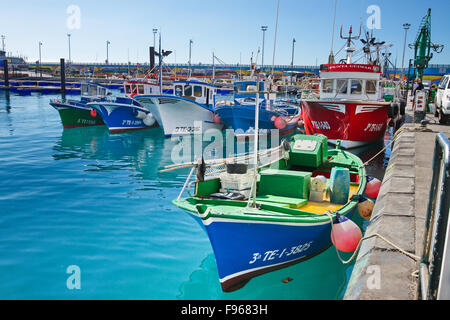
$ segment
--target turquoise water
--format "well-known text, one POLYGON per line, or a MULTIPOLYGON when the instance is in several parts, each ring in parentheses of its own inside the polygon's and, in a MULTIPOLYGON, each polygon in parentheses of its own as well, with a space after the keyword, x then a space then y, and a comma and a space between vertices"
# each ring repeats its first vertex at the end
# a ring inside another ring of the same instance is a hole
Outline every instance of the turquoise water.
MULTIPOLYGON (((171 163, 171 152, 178 142, 164 138, 161 129, 110 135, 104 127, 63 130, 58 113, 49 104, 49 100, 57 96, 34 94, 26 97, 0 92, 0 299, 341 299, 353 267, 339 262, 333 247, 308 261, 254 278, 243 288, 231 293, 222 293, 218 279, 214 256, 206 234, 195 220, 172 204, 171 200, 176 198, 188 174, 189 168, 160 174, 159 169, 171 163), (69 289, 67 267, 79 266, 81 289, 69 289), (294 279, 286 284, 282 280, 288 277, 294 279)), ((387 157, 382 153, 368 169, 369 174, 382 177, 387 157)), ((363 159, 372 157, 380 147, 359 150, 363 159)))

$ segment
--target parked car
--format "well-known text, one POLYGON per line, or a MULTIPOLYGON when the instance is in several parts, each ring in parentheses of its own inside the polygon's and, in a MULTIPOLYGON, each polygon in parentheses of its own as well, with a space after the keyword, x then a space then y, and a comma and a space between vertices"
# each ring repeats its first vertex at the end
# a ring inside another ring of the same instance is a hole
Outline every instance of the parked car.
POLYGON ((438 86, 435 99, 435 116, 439 118, 439 122, 442 124, 446 123, 450 117, 450 74, 448 74, 443 76, 438 86))

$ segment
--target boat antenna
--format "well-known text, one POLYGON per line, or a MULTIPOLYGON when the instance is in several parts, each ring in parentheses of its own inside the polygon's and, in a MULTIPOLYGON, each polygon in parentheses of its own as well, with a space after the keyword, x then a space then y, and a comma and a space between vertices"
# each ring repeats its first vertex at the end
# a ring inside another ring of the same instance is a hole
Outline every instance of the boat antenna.
POLYGON ((331 45, 329 58, 328 60, 328 64, 333 64, 335 63, 333 51, 334 42, 334 38, 335 24, 336 14, 337 0, 335 0, 334 11, 333 23, 332 30, 331 45))
POLYGON ((340 35, 341 39, 347 40, 347 45, 346 49, 347 55, 346 63, 349 64, 353 63, 352 62, 352 56, 355 50, 355 48, 351 47, 352 43, 352 40, 357 40, 360 38, 361 34, 361 24, 360 26, 360 30, 358 35, 356 36, 352 36, 352 26, 350 26, 349 33, 349 35, 347 36, 343 36, 342 31, 342 25, 340 31, 340 35))
POLYGON ((273 81, 274 73, 274 66, 275 58, 276 48, 277 34, 278 22, 279 12, 280 0, 278 0, 277 9, 276 20, 275 29, 274 44, 273 53, 272 68, 271 73, 272 79, 273 81))

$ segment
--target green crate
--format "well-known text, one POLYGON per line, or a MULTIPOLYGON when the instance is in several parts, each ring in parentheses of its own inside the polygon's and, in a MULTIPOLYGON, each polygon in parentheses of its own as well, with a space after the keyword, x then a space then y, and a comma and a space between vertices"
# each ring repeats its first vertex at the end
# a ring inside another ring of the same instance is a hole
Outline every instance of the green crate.
POLYGON ((268 195, 304 199, 308 199, 311 174, 310 172, 294 171, 270 169, 261 171, 261 175, 257 191, 258 195, 268 195))

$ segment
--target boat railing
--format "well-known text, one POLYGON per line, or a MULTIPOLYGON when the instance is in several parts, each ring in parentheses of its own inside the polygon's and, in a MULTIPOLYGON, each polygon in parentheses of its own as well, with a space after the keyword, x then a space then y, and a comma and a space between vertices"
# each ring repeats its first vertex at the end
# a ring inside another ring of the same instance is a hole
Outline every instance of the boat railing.
POLYGON ((432 168, 433 174, 425 224, 425 231, 423 244, 424 248, 419 270, 420 290, 422 300, 446 300, 450 299, 450 222, 449 218, 450 198, 450 143, 447 137, 442 133, 438 133, 436 137, 432 168))
MULTIPOLYGON (((189 191, 194 183, 218 178, 220 174, 227 171, 227 164, 236 163, 246 163, 249 169, 254 166, 252 162, 254 155, 253 153, 249 153, 241 155, 226 158, 205 160, 201 159, 197 161, 184 163, 174 164, 165 166, 160 172, 166 172, 186 168, 191 168, 189 173, 177 198, 179 201, 186 190, 191 195, 189 191), (191 178, 197 168, 196 178, 192 181, 191 178)), ((258 152, 258 169, 272 164, 279 161, 284 156, 281 144, 279 146, 264 150, 258 152)))

